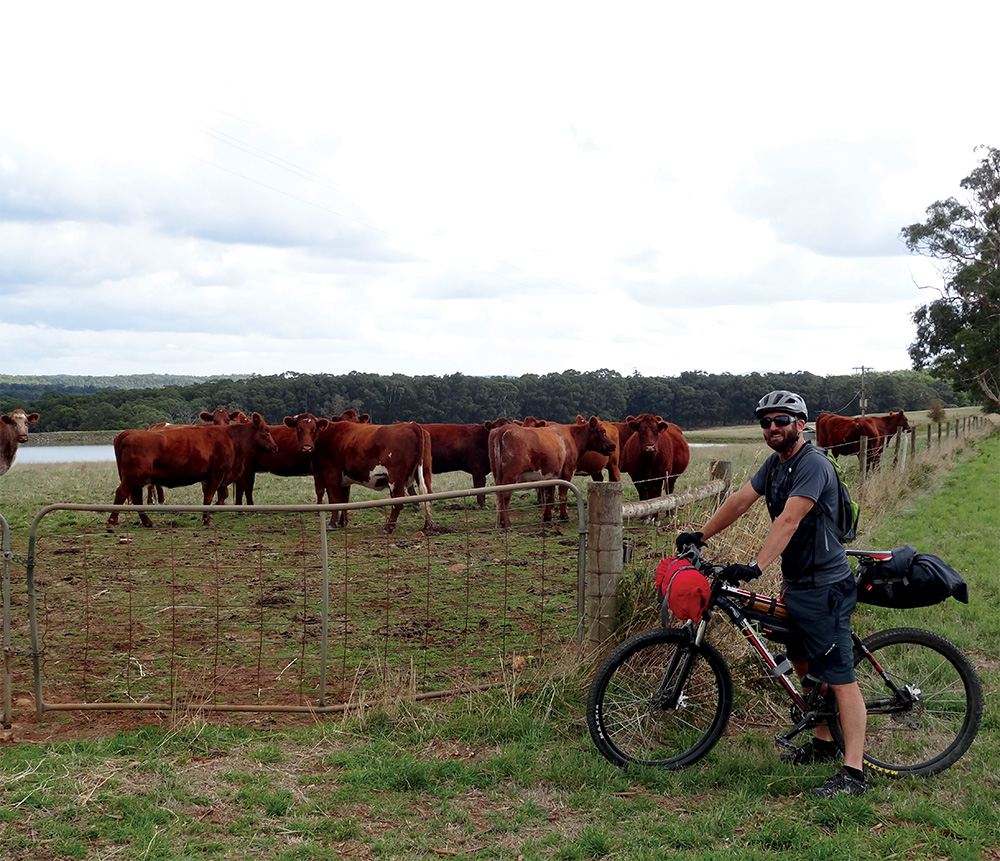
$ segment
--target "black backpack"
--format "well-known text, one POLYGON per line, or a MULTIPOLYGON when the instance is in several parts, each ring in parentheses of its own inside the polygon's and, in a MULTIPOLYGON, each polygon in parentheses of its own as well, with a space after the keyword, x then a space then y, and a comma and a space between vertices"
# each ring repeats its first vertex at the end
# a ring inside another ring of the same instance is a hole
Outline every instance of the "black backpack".
MULTIPOLYGON (((840 542, 847 543, 852 541, 856 538, 860 520, 860 507, 852 498, 845 482, 843 472, 837 460, 827 448, 815 447, 817 451, 822 452, 833 466, 838 482, 838 498, 835 518, 831 518, 822 507, 817 506, 827 524, 832 530, 840 542)), ((780 462, 780 459, 768 473, 765 489, 765 498, 769 496, 770 487, 774 472, 780 462)), ((793 470, 798 461, 798 456, 792 466, 793 470)))

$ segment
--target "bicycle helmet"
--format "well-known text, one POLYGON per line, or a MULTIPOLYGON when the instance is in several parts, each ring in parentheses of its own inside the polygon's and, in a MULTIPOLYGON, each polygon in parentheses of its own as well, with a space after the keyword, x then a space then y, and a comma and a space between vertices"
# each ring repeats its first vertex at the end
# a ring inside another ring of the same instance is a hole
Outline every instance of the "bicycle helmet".
POLYGON ((798 394, 785 390, 775 390, 767 394, 760 399, 754 414, 759 418, 768 412, 785 411, 804 420, 808 420, 808 411, 804 399, 798 394))

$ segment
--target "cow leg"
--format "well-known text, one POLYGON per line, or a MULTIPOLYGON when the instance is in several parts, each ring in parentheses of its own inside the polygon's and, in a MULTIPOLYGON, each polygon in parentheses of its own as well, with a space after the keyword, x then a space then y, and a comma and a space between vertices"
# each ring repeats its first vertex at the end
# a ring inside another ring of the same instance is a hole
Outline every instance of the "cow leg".
POLYGON ((511 492, 497 494, 498 525, 505 530, 510 530, 511 524, 509 512, 509 508, 511 492))
MULTIPOLYGON (((393 532, 396 526, 399 515, 402 510, 403 504, 391 506, 391 512, 383 530, 388 534, 393 532)), ((391 498, 403 498, 405 495, 405 487, 398 493, 390 491, 391 498)))
MULTIPOLYGON (((482 488, 486 486, 486 473, 477 472, 472 474, 473 484, 474 488, 482 488)), ((478 507, 481 508, 486 508, 486 494, 481 494, 476 496, 478 507)))
MULTIPOLYGON (((113 501, 113 505, 122 505, 129 497, 131 493, 123 481, 117 488, 115 494, 113 501)), ((107 522, 107 530, 113 530, 118 524, 118 512, 112 512, 107 522)))
POLYGON ((568 490, 564 487, 559 487, 560 507, 560 520, 568 523, 568 509, 567 504, 568 490))
POLYGON ((253 491, 255 483, 255 473, 249 472, 236 482, 235 489, 235 496, 236 504, 240 505, 244 504, 244 497, 247 505, 253 505, 253 491))

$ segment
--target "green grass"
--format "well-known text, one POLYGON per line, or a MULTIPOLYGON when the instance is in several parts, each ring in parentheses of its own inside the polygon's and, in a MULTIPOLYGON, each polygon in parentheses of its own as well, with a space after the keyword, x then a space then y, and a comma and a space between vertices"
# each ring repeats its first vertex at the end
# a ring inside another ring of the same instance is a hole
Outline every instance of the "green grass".
MULTIPOLYGON (((188 718, 106 738, 42 745, 9 742, 0 749, 0 856, 8 861, 80 859, 260 859, 264 861, 354 858, 409 859, 741 859, 994 859, 1000 856, 1000 606, 1000 525, 996 516, 1000 435, 967 446, 958 459, 928 470, 923 489, 908 490, 903 504, 882 514, 865 542, 882 548, 907 543, 940 555, 958 568, 969 582, 972 600, 913 611, 859 610, 859 620, 872 629, 907 623, 936 629, 969 650, 983 680, 987 708, 979 738, 954 768, 927 780, 874 780, 868 796, 815 800, 805 792, 829 773, 823 766, 800 769, 780 763, 770 738, 785 716, 774 714, 774 726, 748 726, 742 713, 706 760, 682 772, 616 769, 599 756, 589 739, 583 714, 588 672, 575 664, 548 681, 432 703, 394 703, 365 713, 303 724, 270 720, 228 726, 226 716, 188 718)), ((756 703, 743 674, 735 673, 741 708, 756 703)))

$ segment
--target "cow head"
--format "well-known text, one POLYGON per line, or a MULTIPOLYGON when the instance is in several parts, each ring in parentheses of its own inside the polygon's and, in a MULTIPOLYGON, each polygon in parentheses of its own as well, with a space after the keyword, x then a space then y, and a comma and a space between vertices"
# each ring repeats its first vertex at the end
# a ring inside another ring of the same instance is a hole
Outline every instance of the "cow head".
POLYGON ((606 456, 612 454, 617 446, 610 440, 602 423, 597 416, 591 416, 587 424, 588 433, 585 450, 593 451, 606 456))
POLYGON ((297 443, 303 452, 310 452, 314 451, 318 434, 329 425, 330 421, 324 418, 317 418, 311 413, 307 412, 292 416, 284 416, 284 425, 295 430, 297 443))
POLYGON ((330 421, 335 422, 341 421, 359 424, 366 424, 370 423, 370 414, 360 414, 353 408, 349 408, 339 415, 335 415, 331 417, 330 421))
POLYGON ((911 429, 907 419, 903 410, 902 409, 898 411, 890 411, 888 418, 890 421, 890 426, 898 429, 909 430, 911 429))
POLYGON ((225 426, 231 423, 249 423, 250 421, 242 411, 238 410, 231 412, 226 408, 220 407, 210 413, 206 411, 202 411, 199 415, 203 422, 219 426, 225 426))
POLYGON ((656 450, 658 433, 667 430, 668 424, 658 416, 645 413, 636 417, 631 415, 626 419, 629 427, 638 437, 638 442, 641 449, 646 452, 651 453, 656 450))
POLYGON ((251 443, 252 447, 259 449, 268 453, 274 453, 278 451, 278 446, 273 439, 270 433, 266 422, 260 413, 254 412, 249 424, 253 426, 253 434, 251 438, 251 443))
POLYGON ((0 417, 0 422, 12 426, 15 430, 17 437, 18 443, 26 443, 28 440, 28 424, 37 422, 40 414, 34 413, 28 415, 21 409, 16 409, 10 414, 5 414, 0 417))

